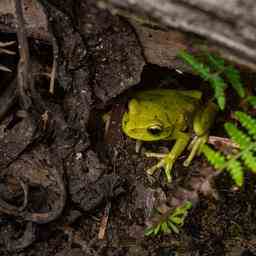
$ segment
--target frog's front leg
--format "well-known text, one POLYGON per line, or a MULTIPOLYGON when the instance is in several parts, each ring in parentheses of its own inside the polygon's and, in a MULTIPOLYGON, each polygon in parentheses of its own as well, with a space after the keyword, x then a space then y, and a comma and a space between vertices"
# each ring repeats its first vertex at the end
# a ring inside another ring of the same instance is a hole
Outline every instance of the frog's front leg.
POLYGON ((156 165, 147 170, 148 175, 152 175, 156 170, 160 168, 164 168, 165 174, 168 182, 171 182, 172 178, 171 174, 171 170, 173 165, 176 160, 184 150, 188 143, 190 138, 189 134, 181 132, 182 131, 175 130, 170 138, 170 140, 176 140, 174 145, 171 151, 163 157, 163 159, 159 161, 156 165))
POLYGON ((192 142, 189 147, 191 151, 188 157, 184 162, 184 166, 188 166, 191 162, 196 154, 200 154, 202 146, 207 142, 208 138, 208 133, 210 128, 213 123, 218 109, 217 105, 212 102, 209 102, 204 110, 201 110, 197 112, 193 121, 193 128, 196 135, 195 139, 192 142))

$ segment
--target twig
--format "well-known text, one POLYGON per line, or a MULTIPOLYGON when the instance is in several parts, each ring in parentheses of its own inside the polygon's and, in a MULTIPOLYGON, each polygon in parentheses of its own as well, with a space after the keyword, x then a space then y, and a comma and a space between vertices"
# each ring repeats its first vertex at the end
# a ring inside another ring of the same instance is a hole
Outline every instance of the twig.
POLYGON ((14 0, 15 2, 15 7, 17 22, 17 36, 19 44, 19 50, 20 58, 18 66, 18 82, 17 80, 18 88, 18 93, 20 97, 21 104, 24 109, 28 109, 31 104, 31 101, 27 94, 27 92, 29 88, 30 77, 29 72, 29 52, 28 41, 26 36, 26 32, 24 22, 23 12, 22 7, 22 0, 14 0))
MULTIPOLYGON (((6 49, 3 47, 7 47, 16 43, 15 41, 5 42, 1 42, 0 40, 0 54, 4 54, 15 55, 16 53, 16 52, 6 49)), ((12 72, 12 70, 0 64, 0 70, 7 72, 12 72)))
POLYGON ((214 136, 209 136, 208 143, 213 145, 220 144, 221 144, 232 147, 233 148, 239 148, 239 145, 238 145, 231 140, 232 139, 220 137, 214 136))
POLYGON ((0 70, 7 72, 12 72, 12 70, 2 65, 0 65, 0 70))
POLYGON ((53 29, 49 28, 51 26, 48 26, 49 30, 52 36, 53 53, 53 60, 52 71, 50 76, 51 78, 49 92, 52 94, 54 94, 54 85, 56 74, 58 60, 59 50, 58 46, 57 41, 53 33, 52 34, 52 30, 53 29))
POLYGON ((46 111, 41 115, 42 124, 43 126, 43 130, 45 131, 49 122, 49 113, 50 112, 46 111))
POLYGON ((100 227, 98 235, 98 239, 102 240, 103 238, 104 240, 105 233, 107 226, 109 214, 111 207, 111 202, 109 201, 106 206, 104 211, 104 215, 103 215, 101 220, 100 227))
POLYGON ((5 53, 3 54, 15 55, 16 53, 16 52, 6 49, 3 47, 7 47, 16 43, 16 41, 10 41, 8 42, 0 42, 0 54, 5 53))

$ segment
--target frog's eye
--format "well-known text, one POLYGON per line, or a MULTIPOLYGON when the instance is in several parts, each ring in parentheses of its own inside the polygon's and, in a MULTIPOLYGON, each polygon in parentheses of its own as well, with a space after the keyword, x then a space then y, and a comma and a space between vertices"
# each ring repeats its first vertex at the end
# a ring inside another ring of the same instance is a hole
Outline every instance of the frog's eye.
POLYGON ((163 130, 162 126, 158 124, 156 125, 154 125, 147 128, 147 131, 152 135, 159 135, 163 130))

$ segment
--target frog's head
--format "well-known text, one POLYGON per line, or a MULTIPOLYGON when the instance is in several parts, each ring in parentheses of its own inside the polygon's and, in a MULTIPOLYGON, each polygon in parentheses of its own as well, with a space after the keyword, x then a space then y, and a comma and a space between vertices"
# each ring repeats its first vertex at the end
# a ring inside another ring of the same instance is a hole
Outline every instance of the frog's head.
POLYGON ((139 101, 133 98, 129 103, 128 108, 128 112, 124 113, 122 120, 122 128, 125 134, 132 138, 139 140, 148 141, 153 141, 160 140, 166 138, 172 134, 174 126, 171 123, 166 112, 166 110, 162 109, 162 105, 149 101, 139 101))

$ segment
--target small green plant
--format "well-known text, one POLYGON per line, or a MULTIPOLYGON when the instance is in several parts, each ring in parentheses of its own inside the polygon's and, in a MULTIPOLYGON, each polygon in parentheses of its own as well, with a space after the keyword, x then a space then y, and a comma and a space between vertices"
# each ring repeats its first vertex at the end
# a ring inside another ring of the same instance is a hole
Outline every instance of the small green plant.
POLYGON ((237 186, 242 186, 244 181, 244 176, 245 168, 249 169, 254 173, 256 173, 256 158, 255 154, 256 144, 256 119, 241 111, 237 111, 235 114, 236 119, 241 123, 242 129, 237 127, 234 123, 229 122, 225 123, 224 127, 227 132, 229 136, 239 147, 232 153, 225 155, 218 151, 213 150, 213 149, 206 145, 203 146, 202 151, 210 163, 217 169, 221 171, 223 170, 227 170, 231 176, 237 186))
POLYGON ((154 235, 154 236, 160 233, 162 233, 167 234, 172 232, 177 233, 179 233, 179 228, 180 228, 184 225, 184 221, 188 213, 189 209, 193 208, 192 207, 192 203, 188 201, 186 201, 183 205, 174 209, 174 210, 163 215, 160 221, 155 225, 146 229, 145 234, 147 236, 154 235))
POLYGON ((202 60, 198 59, 189 53, 185 51, 180 51, 178 55, 181 59, 191 66, 191 67, 199 76, 210 84, 214 91, 214 95, 221 110, 225 109, 225 89, 230 86, 236 91, 239 96, 243 98, 245 96, 245 92, 243 86, 241 82, 240 75, 237 69, 236 69, 231 65, 226 65, 223 59, 207 52, 203 56, 202 60))

